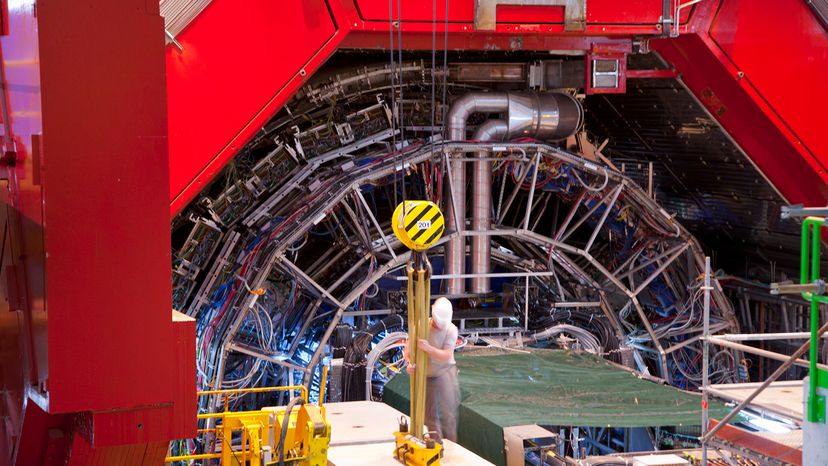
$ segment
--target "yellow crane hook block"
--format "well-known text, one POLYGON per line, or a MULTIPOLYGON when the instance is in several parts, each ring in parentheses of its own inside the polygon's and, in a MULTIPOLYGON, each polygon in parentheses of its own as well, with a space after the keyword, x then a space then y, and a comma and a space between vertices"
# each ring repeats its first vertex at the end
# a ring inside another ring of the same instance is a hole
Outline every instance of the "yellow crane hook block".
POLYGON ((396 236, 405 246, 415 251, 425 251, 437 241, 439 240, 445 228, 444 217, 438 206, 431 201, 419 200, 405 201, 397 206, 393 214, 392 223, 392 229, 396 236))

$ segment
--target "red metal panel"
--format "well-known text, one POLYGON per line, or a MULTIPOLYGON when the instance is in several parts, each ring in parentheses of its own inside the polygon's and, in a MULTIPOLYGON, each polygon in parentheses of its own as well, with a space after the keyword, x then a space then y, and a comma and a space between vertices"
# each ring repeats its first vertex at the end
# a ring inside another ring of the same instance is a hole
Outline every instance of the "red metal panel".
MULTIPOLYGON (((24 334, 23 330, 22 313, 18 311, 10 312, 0 310, 0 418, 6 422, 0 422, 0 465, 5 464, 4 459, 11 457, 14 445, 7 444, 6 440, 19 435, 23 420, 22 410, 25 397, 25 381, 26 375, 25 366, 20 349, 22 344, 21 338, 24 334)), ((0 215, 0 220, 5 224, 4 215, 0 215)))
POLYGON ((196 392, 197 388, 196 357, 196 324, 194 319, 177 311, 173 311, 173 328, 176 352, 174 356, 175 368, 175 394, 172 420, 168 421, 168 438, 192 438, 196 436, 197 430, 197 411, 198 398, 196 392))
MULTIPOLYGON (((564 24, 565 8, 562 6, 529 6, 507 5, 501 5, 496 8, 496 21, 501 24, 508 23, 521 25, 528 24, 564 24)), ((591 16, 587 13, 587 17, 591 16)))
MULTIPOLYGON (((632 42, 630 37, 603 37, 614 35, 607 31, 603 31, 601 36, 591 37, 600 28, 587 31, 583 34, 560 34, 564 25, 501 25, 496 32, 474 32, 473 16, 469 23, 448 23, 448 48, 452 50, 502 50, 506 51, 529 50, 549 51, 554 50, 564 50, 587 51, 596 43, 619 52, 630 52, 632 42)), ((358 0, 340 0, 343 4, 344 16, 348 18, 347 22, 354 27, 343 40, 339 48, 350 48, 385 49, 389 48, 388 17, 387 9, 381 21, 364 21, 354 3, 358 0)), ((437 47, 442 50, 444 33, 447 25, 438 21, 436 25, 429 21, 422 22, 410 21, 401 23, 403 33, 402 48, 406 50, 430 50, 432 46, 432 29, 435 25, 438 36, 437 47)), ((463 11, 463 4, 450 3, 449 15, 452 19, 457 10, 463 11)), ((403 11, 420 4, 411 0, 404 2, 403 11)), ((396 36, 394 46, 398 47, 396 36)))
POLYGON ((0 16, 2 19, 2 24, 0 24, 0 35, 8 35, 10 30, 9 19, 9 15, 8 0, 2 0, 0 3, 0 16))
POLYGON ((753 37, 745 36, 742 29, 728 33, 734 35, 729 39, 754 43, 753 50, 735 46, 742 58, 751 50, 757 58, 751 61, 752 72, 762 77, 757 81, 765 88, 760 88, 720 47, 708 34, 713 26, 713 14, 697 14, 691 27, 696 33, 683 35, 677 39, 652 41, 651 46, 678 70, 688 87, 742 148, 753 162, 789 202, 823 206, 828 200, 828 177, 820 153, 811 153, 798 136, 803 134, 814 135, 822 120, 818 111, 826 98, 824 92, 811 92, 806 100, 795 98, 792 90, 811 91, 798 87, 807 84, 812 77, 780 72, 777 62, 789 63, 788 51, 794 55, 795 64, 788 64, 789 68, 806 69, 811 73, 828 74, 828 62, 825 58, 825 36, 813 37, 811 25, 802 25, 809 20, 819 28, 816 17, 798 14, 803 12, 795 0, 774 3, 785 15, 760 14, 753 6, 732 10, 731 0, 724 0, 718 4, 706 2, 701 4, 702 11, 718 12, 718 34, 723 42, 725 24, 735 25, 750 24, 746 29, 753 37), (789 36, 776 36, 773 28, 756 28, 755 23, 761 15, 774 19, 789 36), (762 35, 772 35, 785 46, 776 54, 768 53, 762 35), (779 75, 778 85, 788 81, 791 93, 783 97, 773 85, 770 75, 779 75), (804 31, 794 32, 788 20, 803 26, 804 31), (776 96, 774 103, 767 99, 763 91, 776 96), (785 119, 775 105, 781 104, 786 113, 785 119), (813 51, 805 57, 796 48, 813 51), (793 20, 786 16, 789 9, 793 14, 793 20), (792 120, 788 114, 797 114, 792 120), (739 19, 742 14, 749 19, 739 19), (728 18, 722 15, 726 9, 728 18))
POLYGON ((44 224, 49 225, 45 232, 49 362, 49 411, 55 413, 172 403, 174 361, 168 356, 174 352, 171 316, 170 242, 166 192, 168 188, 163 25, 157 6, 143 0, 123 0, 116 2, 66 0, 39 3, 37 9, 42 87, 44 224))
MULTIPOLYGON (((3 379, 2 412, 7 421, 0 423, 0 464, 6 464, 14 450, 21 459, 20 464, 42 464, 42 457, 29 456, 43 453, 38 447, 44 444, 47 437, 46 415, 32 403, 26 412, 26 391, 29 386, 45 379, 47 374, 44 296, 42 220, 41 211, 42 200, 40 187, 32 184, 32 165, 23 163, 12 170, 2 169, 3 173, 11 177, 8 190, 4 189, 1 198, 3 204, 0 220, 8 230, 9 240, 1 255, 6 258, 0 266, 0 289, 5 290, 6 299, 0 299, 0 330, 4 351, 0 352, 3 379), (28 436, 15 445, 25 428, 28 436), (29 412, 33 419, 23 420, 29 412), (36 352, 33 347, 36 341, 39 345, 36 352), (39 324, 34 328, 33 321, 39 324)), ((41 132, 37 28, 33 0, 28 2, 14 2, 9 11, 9 28, 15 37, 3 36, 0 40, 5 78, 10 86, 27 92, 11 92, 7 100, 15 111, 12 122, 18 142, 30 141, 32 135, 41 132)))
MULTIPOLYGON (((628 38, 616 38, 610 39, 604 38, 577 36, 559 36, 535 34, 518 37, 505 34, 479 35, 458 33, 450 33, 448 39, 449 50, 499 50, 508 51, 531 50, 562 50, 587 52, 594 44, 599 43, 614 50, 629 52, 632 48, 632 41, 628 38)), ((388 48, 389 39, 388 32, 370 31, 353 31, 342 41, 341 48, 354 49, 373 49, 384 50, 388 48)), ((430 32, 410 32, 403 36, 403 45, 406 50, 431 50, 432 44, 432 36, 430 32)), ((438 42, 443 40, 439 37, 438 42)))
MULTIPOLYGON (((12 177, 9 191, 4 194, 3 202, 10 208, 4 209, 10 238, 17 240, 9 243, 9 258, 0 269, 0 283, 6 285, 9 302, 0 301, 0 313, 7 307, 21 312, 21 332, 20 349, 28 382, 35 385, 44 382, 47 376, 47 339, 44 296, 45 292, 42 206, 43 202, 41 187, 35 180, 35 166, 31 163, 19 163, 7 173, 12 177)), ((37 23, 34 14, 34 0, 14 3, 9 10, 10 29, 13 35, 0 38, 5 76, 10 89, 18 89, 6 97, 13 111, 12 116, 13 136, 17 142, 21 161, 27 157, 27 150, 33 137, 41 133, 40 73, 38 51, 37 23)))
POLYGON ((342 35, 342 26, 336 24, 325 0, 309 0, 301 2, 281 2, 269 0, 257 0, 241 3, 231 0, 214 0, 196 20, 177 38, 183 47, 183 52, 171 47, 167 51, 167 79, 169 106, 171 183, 170 192, 173 213, 183 208, 242 146, 283 104, 298 88, 333 52, 342 35))
MULTIPOLYGON (((377 0, 315 0, 298 3, 278 4, 262 0, 246 3, 244 8, 229 0, 215 0, 178 38, 184 50, 167 49, 171 169, 170 210, 174 215, 189 203, 266 121, 342 42, 342 47, 382 49, 388 47, 388 2, 377 0), (222 103, 220 118, 215 104, 222 103)), ((501 7, 503 16, 495 32, 474 32, 474 0, 460 0, 449 3, 449 47, 453 49, 497 50, 589 50, 596 41, 630 50, 631 34, 660 35, 661 2, 638 0, 620 7, 613 0, 594 0, 589 3, 587 28, 582 34, 564 33, 559 8, 543 9, 549 16, 538 15, 535 7, 501 7), (522 23, 529 19, 535 24, 515 24, 507 21, 522 23), (553 23, 539 24, 538 17, 553 23)), ((431 49, 432 4, 416 0, 404 0, 402 4, 403 47, 407 49, 431 49)), ((437 4, 437 33, 443 34, 445 2, 437 4)), ((687 18, 695 8, 683 11, 682 18, 687 18)), ((392 2, 393 16, 397 16, 397 2, 392 2)))
MULTIPOLYGON (((170 421, 173 417, 173 407, 171 403, 166 406, 154 408, 144 408, 129 410, 86 413, 81 415, 83 424, 88 425, 89 432, 85 430, 83 434, 92 441, 93 446, 97 449, 127 444, 156 442, 170 439, 170 421)), ((188 414, 194 419, 197 413, 195 411, 188 414)))
POLYGON ((803 0, 753 0, 749 2, 737 0, 724 0, 710 31, 710 36, 726 56, 743 75, 742 80, 749 83, 793 133, 792 145, 801 145, 818 159, 821 171, 828 165, 828 140, 825 136, 825 110, 828 106, 828 93, 824 90, 828 75, 828 34, 803 0))
MULTIPOLYGON (((455 22, 474 23, 474 11, 475 0, 437 0, 437 21, 445 21, 445 16, 446 3, 449 2, 449 22, 455 22)), ((399 18, 396 0, 390 2, 386 0, 355 0, 361 19, 367 21, 388 21, 389 15, 389 3, 393 11, 393 15, 395 19, 399 18)), ((423 21, 432 22, 432 1, 402 1, 401 9, 403 13, 402 21, 423 21)))
POLYGON ((175 391, 183 388, 194 398, 194 333, 189 321, 174 325, 170 315, 171 300, 167 136, 163 24, 156 1, 124 0, 118 2, 63 0, 37 3, 25 0, 10 5, 10 36, 0 38, 18 162, 11 168, 0 167, 9 180, 9 189, 3 193, 3 223, 9 229, 0 272, 7 299, 0 300, 1 361, 4 411, 10 422, 3 422, 0 464, 7 464, 11 449, 18 451, 16 465, 65 464, 73 422, 87 420, 86 432, 92 439, 97 428, 99 442, 126 443, 156 441, 152 447, 139 447, 138 463, 152 448, 151 463, 160 463, 166 441, 193 433, 194 403, 175 391), (106 412, 83 416, 54 414, 97 410, 106 412), (189 387, 178 376, 191 379, 189 387), (147 430, 137 424, 146 419, 147 430))
MULTIPOLYGON (((33 403, 29 403, 25 408, 25 420, 22 431, 17 433, 20 440, 16 446, 17 452, 15 465, 20 466, 61 466, 65 464, 68 457, 66 449, 71 442, 71 415, 50 415, 33 403)), ((13 464, 6 462, 7 457, 0 457, 0 465, 13 464)))
POLYGON ((162 464, 169 445, 169 442, 157 442, 145 444, 138 444, 104 448, 100 449, 92 447, 86 439, 79 435, 73 435, 71 448, 72 454, 65 466, 157 466, 162 464))
MULTIPOLYGON (((662 2, 651 0, 627 0, 620 6, 617 0, 588 0, 587 5, 587 22, 595 24, 620 24, 635 25, 648 24, 654 27, 662 15, 662 2)), ((553 23, 563 23, 563 6, 527 6, 499 5, 497 9, 497 22, 502 23, 522 24, 553 23)), ((388 21, 389 13, 389 2, 385 0, 356 0, 361 19, 367 21, 388 21)), ((432 22, 432 1, 402 1, 402 21, 411 21, 432 22)), ((475 0, 450 0, 449 5, 449 22, 474 23, 475 0)), ((445 0, 437 0, 437 21, 445 21, 445 0)), ((391 6, 394 18, 399 19, 397 1, 392 1, 391 6)), ((692 8, 682 10, 682 19, 686 21, 692 8)))
POLYGON ((738 79, 738 75, 725 63, 720 60, 701 35, 689 34, 674 40, 654 41, 651 46, 679 71, 685 83, 712 115, 733 138, 768 179, 791 202, 812 205, 824 205, 828 200, 828 186, 815 168, 810 163, 814 160, 803 157, 801 147, 791 143, 792 139, 762 100, 758 98, 747 83, 738 79))
MULTIPOLYGON (((662 36, 661 25, 656 21, 661 15, 661 2, 653 1, 632 2, 632 7, 610 0, 599 0, 595 6, 591 0, 587 6, 587 28, 581 32, 566 32, 557 8, 530 6, 499 6, 496 31, 475 32, 473 1, 449 1, 449 22, 447 26, 449 33, 458 33, 465 37, 461 42, 472 44, 472 49, 499 50, 523 49, 528 50, 567 50, 566 42, 556 47, 543 48, 535 44, 546 44, 562 37, 579 38, 586 36, 630 38, 634 35, 651 36, 662 36), (502 39, 517 45, 501 47, 502 39), (615 17, 623 18, 605 23, 601 22, 615 17), (558 21, 551 23, 545 23, 540 21, 558 21)), ((381 0, 339 0, 350 19, 346 22, 352 25, 354 30, 347 39, 348 45, 362 42, 361 38, 351 40, 351 36, 357 35, 363 37, 368 33, 384 33, 388 36, 389 18, 388 3, 381 0), (365 16, 366 10, 371 14, 365 16)), ((431 4, 417 0, 403 0, 402 5, 403 21, 400 25, 405 36, 427 34, 430 39, 433 27, 440 35, 446 30, 444 3, 438 3, 436 26, 431 23, 431 4)), ((682 9, 680 32, 689 32, 698 15, 695 6, 682 9)), ((395 1, 392 5, 394 20, 398 17, 395 1)), ((408 37, 403 37, 403 47, 407 49, 408 37)))

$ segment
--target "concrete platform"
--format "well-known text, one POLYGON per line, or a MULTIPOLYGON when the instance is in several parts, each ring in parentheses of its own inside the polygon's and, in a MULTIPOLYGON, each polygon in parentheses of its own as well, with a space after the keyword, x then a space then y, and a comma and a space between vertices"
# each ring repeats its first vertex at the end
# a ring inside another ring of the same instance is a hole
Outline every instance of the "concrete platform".
MULTIPOLYGON (((331 403, 325 405, 327 418, 331 424, 331 442, 328 455, 329 466, 400 466, 398 462, 393 458, 394 442, 393 432, 398 429, 399 420, 403 414, 383 403, 367 401, 331 403)), ((449 441, 444 441, 445 453, 440 465, 455 466, 480 465, 493 465, 461 446, 449 441)))

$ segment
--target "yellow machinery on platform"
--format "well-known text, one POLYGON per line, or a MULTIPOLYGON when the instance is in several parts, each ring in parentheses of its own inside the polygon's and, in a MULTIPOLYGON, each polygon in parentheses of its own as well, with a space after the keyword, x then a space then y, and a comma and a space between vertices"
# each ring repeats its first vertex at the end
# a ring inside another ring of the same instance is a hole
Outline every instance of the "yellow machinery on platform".
MULTIPOLYGON (((216 429, 200 429, 199 434, 214 434, 216 443, 220 447, 216 453, 170 456, 165 459, 165 463, 203 459, 219 459, 222 466, 265 466, 274 465, 309 466, 326 466, 331 430, 326 418, 321 395, 319 406, 309 404, 307 390, 304 386, 285 386, 227 390, 198 391, 198 396, 222 396, 225 411, 217 413, 199 414, 198 419, 218 419, 216 429), (274 391, 300 391, 300 396, 293 398, 287 406, 267 408, 255 411, 229 412, 229 402, 233 396, 274 391)), ((324 383, 328 370, 324 370, 320 394, 324 394, 324 383)))
POLYGON ((407 267, 408 285, 408 350, 416 368, 410 386, 410 430, 407 422, 401 422, 399 431, 394 434, 396 446, 393 456, 403 464, 417 466, 439 466, 442 455, 442 445, 423 432, 424 428, 426 388, 426 378, 428 362, 428 355, 417 347, 419 338, 428 340, 431 266, 424 252, 439 239, 444 230, 444 219, 439 207, 431 201, 405 201, 395 208, 392 220, 392 229, 399 241, 413 251, 407 267))

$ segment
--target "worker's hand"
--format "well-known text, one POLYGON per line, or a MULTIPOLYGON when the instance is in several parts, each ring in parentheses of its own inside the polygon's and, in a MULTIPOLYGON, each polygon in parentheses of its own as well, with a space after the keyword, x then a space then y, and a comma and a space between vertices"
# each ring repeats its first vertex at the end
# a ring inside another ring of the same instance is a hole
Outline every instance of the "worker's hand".
POLYGON ((403 353, 405 361, 409 364, 411 364, 411 360, 408 341, 407 340, 403 349, 403 353))
POLYGON ((426 339, 419 339, 418 342, 418 348, 429 354, 430 354, 434 351, 435 347, 430 344, 426 339))
POLYGON ((409 375, 413 375, 415 371, 415 365, 413 364, 408 364, 406 367, 406 371, 409 375))

